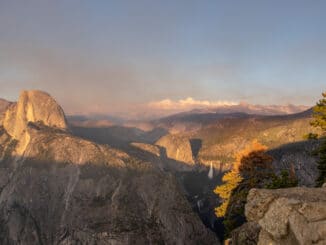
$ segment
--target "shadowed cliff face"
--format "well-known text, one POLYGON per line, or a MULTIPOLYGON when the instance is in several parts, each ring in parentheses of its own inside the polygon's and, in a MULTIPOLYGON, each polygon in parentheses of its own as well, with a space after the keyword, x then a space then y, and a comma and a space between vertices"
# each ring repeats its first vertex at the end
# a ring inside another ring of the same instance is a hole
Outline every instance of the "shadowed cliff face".
POLYGON ((318 176, 317 162, 318 158, 314 153, 320 146, 321 142, 320 140, 308 140, 306 141, 296 142, 294 143, 283 145, 279 147, 272 149, 267 153, 274 157, 274 160, 272 164, 274 169, 275 169, 276 173, 280 174, 281 170, 288 170, 289 172, 293 171, 296 176, 298 180, 298 185, 300 186, 315 187, 315 181, 318 176))
POLYGON ((0 240, 5 244, 165 244, 218 244, 215 235, 205 228, 198 217, 194 214, 184 197, 174 177, 153 166, 150 162, 145 163, 121 151, 72 136, 67 131, 64 116, 59 107, 52 104, 53 100, 45 100, 50 103, 39 103, 38 93, 31 95, 28 91, 18 103, 7 111, 7 122, 12 121, 0 129, 0 240), (56 117, 45 112, 50 108, 54 109, 56 117), (28 142, 25 141, 24 135, 30 136, 28 142), (24 148, 20 147, 24 141, 24 148), (42 105, 42 108, 34 108, 42 105))

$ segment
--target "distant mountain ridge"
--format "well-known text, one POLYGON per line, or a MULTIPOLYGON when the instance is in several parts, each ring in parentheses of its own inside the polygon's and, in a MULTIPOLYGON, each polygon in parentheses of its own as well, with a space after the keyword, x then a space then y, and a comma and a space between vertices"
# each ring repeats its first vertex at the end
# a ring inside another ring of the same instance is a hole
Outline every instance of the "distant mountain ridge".
POLYGON ((0 97, 0 112, 2 112, 12 103, 8 101, 7 100, 3 99, 1 99, 0 97))
POLYGON ((159 108, 142 108, 139 112, 135 111, 131 111, 127 117, 128 112, 123 114, 125 116, 117 116, 106 114, 68 115, 67 118, 72 124, 82 126, 96 126, 96 124, 110 125, 124 125, 133 124, 131 125, 140 124, 146 122, 148 123, 167 119, 168 118, 180 117, 188 115, 211 114, 223 114, 242 113, 252 115, 284 115, 298 113, 306 110, 310 108, 309 106, 287 104, 289 105, 255 105, 243 102, 236 105, 222 105, 215 107, 208 106, 206 107, 201 107, 190 109, 185 108, 181 110, 163 110, 159 108))
POLYGON ((8 100, 2 99, 0 97, 0 114, 3 114, 7 108, 12 102, 6 101, 8 100))
POLYGON ((201 108, 172 114, 158 111, 151 117, 147 115, 151 113, 146 111, 146 116, 144 119, 139 113, 139 116, 132 119, 130 119, 108 115, 71 115, 67 116, 67 120, 72 126, 89 128, 102 127, 121 126, 130 128, 138 128, 145 131, 150 131, 157 127, 170 128, 174 128, 170 125, 182 123, 192 124, 197 130, 198 124, 202 125, 224 118, 241 118, 248 117, 252 115, 265 116, 287 115, 296 114, 307 110, 311 107, 306 106, 288 105, 272 105, 268 106, 260 105, 251 105, 247 103, 242 103, 238 105, 233 105, 221 106, 213 108, 201 108))
POLYGON ((13 103, 6 100, 0 98, 0 126, 3 123, 4 113, 8 107, 13 103))
POLYGON ((287 115, 300 113, 308 110, 312 107, 300 105, 299 106, 293 105, 270 105, 266 106, 262 105, 252 105, 245 103, 238 104, 240 105, 223 106, 216 108, 195 109, 188 111, 170 115, 168 116, 153 120, 153 122, 163 121, 180 120, 185 120, 198 117, 203 119, 206 117, 214 118, 233 117, 243 117, 247 115, 275 116, 278 115, 287 115))
POLYGON ((298 105, 289 104, 285 105, 267 105, 251 104, 244 102, 242 102, 237 105, 231 105, 221 106, 213 108, 207 107, 209 108, 194 109, 184 113, 188 114, 195 113, 235 113, 235 112, 240 113, 252 114, 267 115, 275 115, 292 114, 300 112, 308 109, 309 107, 310 106, 298 105))

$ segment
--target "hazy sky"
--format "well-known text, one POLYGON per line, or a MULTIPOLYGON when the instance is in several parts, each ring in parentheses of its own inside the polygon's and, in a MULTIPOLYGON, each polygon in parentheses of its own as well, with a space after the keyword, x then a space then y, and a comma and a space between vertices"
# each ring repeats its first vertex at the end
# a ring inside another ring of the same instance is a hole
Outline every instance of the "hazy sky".
POLYGON ((0 97, 15 101, 21 89, 40 89, 49 92, 60 102, 68 113, 97 112, 112 112, 127 110, 136 110, 137 105, 169 99, 173 101, 184 100, 189 97, 198 100, 216 103, 220 101, 235 102, 243 101, 262 104, 277 104, 288 103, 312 105, 326 88, 326 0, 255 0, 222 1, 214 0, 161 0, 119 0, 115 1, 105 0, 47 0, 0 0, 0 97))

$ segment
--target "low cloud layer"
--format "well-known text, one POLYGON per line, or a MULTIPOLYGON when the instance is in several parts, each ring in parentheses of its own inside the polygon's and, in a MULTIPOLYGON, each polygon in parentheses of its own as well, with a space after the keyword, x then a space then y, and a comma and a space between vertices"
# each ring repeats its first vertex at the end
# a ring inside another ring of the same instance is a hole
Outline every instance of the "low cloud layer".
POLYGON ((198 108, 216 107, 238 105, 239 103, 232 101, 215 101, 201 100, 197 100, 191 97, 188 97, 188 98, 175 101, 170 99, 164 99, 164 100, 149 102, 148 107, 152 109, 167 110, 172 110, 176 111, 181 110, 188 110, 198 108))

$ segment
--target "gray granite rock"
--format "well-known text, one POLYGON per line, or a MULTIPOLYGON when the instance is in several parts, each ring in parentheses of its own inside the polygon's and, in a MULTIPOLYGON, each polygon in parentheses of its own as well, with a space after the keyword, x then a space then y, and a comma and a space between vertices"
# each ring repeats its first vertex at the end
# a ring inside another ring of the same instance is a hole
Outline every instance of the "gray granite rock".
POLYGON ((18 103, 7 111, 7 123, 4 128, 0 128, 0 238, 1 244, 158 244, 219 244, 215 235, 205 227, 194 213, 180 189, 174 176, 161 171, 149 162, 143 162, 132 157, 124 152, 70 135, 66 128, 65 117, 59 106, 46 94, 38 92, 24 92, 18 103), (23 141, 25 146, 17 151, 17 146, 23 141), (28 135, 28 141, 23 140, 28 135))
POLYGON ((326 244, 326 188, 311 188, 300 187, 274 190, 256 189, 252 189, 249 193, 245 210, 246 217, 251 222, 257 223, 261 228, 259 235, 258 244, 274 244, 285 245, 298 244, 302 245, 311 244, 326 244))

